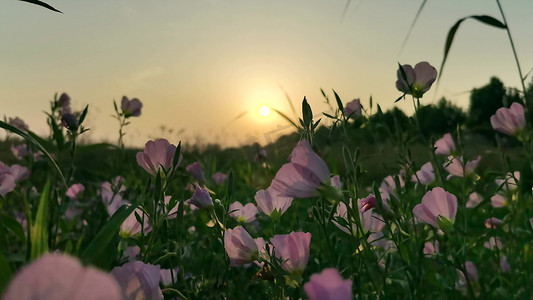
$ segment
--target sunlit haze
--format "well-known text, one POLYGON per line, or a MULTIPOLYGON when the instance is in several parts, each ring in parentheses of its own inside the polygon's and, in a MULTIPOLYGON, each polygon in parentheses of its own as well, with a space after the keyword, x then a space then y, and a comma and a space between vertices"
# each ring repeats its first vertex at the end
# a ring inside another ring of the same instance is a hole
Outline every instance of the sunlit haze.
MULTIPOLYGON (((411 102, 392 103, 400 94, 395 87, 397 65, 428 61, 439 70, 447 33, 458 19, 471 15, 489 15, 501 20, 496 1, 462 0, 428 1, 405 47, 400 48, 422 1, 408 0, 351 1, 345 13, 346 1, 293 0, 253 1, 248 0, 210 1, 133 1, 129 0, 101 1, 46 0, 64 14, 60 14, 21 1, 5 0, 0 5, 0 85, 1 117, 21 117, 35 133, 48 133, 45 114, 55 93, 67 92, 71 97, 76 111, 89 104, 86 125, 91 129, 86 135, 90 140, 116 142, 118 138, 118 122, 113 117, 113 100, 120 101, 123 95, 143 101, 142 115, 126 127, 125 146, 142 146, 149 139, 163 137, 188 144, 220 143, 224 146, 236 146, 257 142, 265 144, 292 130, 287 121, 277 114, 277 110, 296 120, 300 114, 301 102, 306 95, 315 115, 330 111, 319 89, 331 96, 333 88, 345 103, 359 97, 366 107, 370 96, 385 109, 396 105, 408 113, 412 113, 411 102)), ((459 28, 438 90, 434 87, 422 99, 423 104, 437 102, 442 96, 464 108, 468 107, 468 91, 488 83, 491 76, 497 76, 509 87, 519 87, 518 73, 506 32, 468 19, 459 28)), ((533 0, 501 1, 512 32, 522 67, 526 73, 533 67, 533 41, 531 37, 533 0)))

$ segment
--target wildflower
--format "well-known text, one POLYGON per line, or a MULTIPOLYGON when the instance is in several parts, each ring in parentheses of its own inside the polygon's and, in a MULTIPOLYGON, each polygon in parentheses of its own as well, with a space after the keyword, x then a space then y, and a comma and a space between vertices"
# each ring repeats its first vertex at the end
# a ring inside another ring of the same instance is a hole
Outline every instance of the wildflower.
POLYGON ((422 98, 423 94, 428 91, 435 80, 437 76, 437 72, 435 68, 426 62, 421 62, 416 64, 414 68, 410 65, 403 65, 397 72, 397 77, 396 86, 398 90, 406 94, 410 94, 417 98, 422 98), (402 74, 402 68, 405 73, 406 79, 402 74))
POLYGON ((270 239, 275 251, 276 257, 280 258, 283 261, 282 268, 291 274, 301 274, 307 265, 309 258, 309 250, 311 237, 311 233, 297 232, 291 232, 290 234, 276 235, 270 239))
POLYGON ((473 173, 473 171, 477 166, 481 160, 481 156, 478 156, 475 160, 469 161, 466 164, 463 171, 463 159, 461 156, 459 157, 448 156, 448 162, 443 163, 443 167, 450 173, 447 177, 448 179, 454 176, 460 177, 467 176, 473 173))
POLYGON ((256 218, 256 214, 258 213, 258 209, 257 208, 253 203, 249 203, 243 206, 240 202, 237 201, 232 203, 229 206, 229 215, 233 217, 235 219, 240 222, 248 223, 254 221, 256 218))
POLYGON ((520 171, 516 171, 512 173, 507 173, 504 179, 495 179, 495 183, 504 190, 507 191, 511 191, 516 190, 518 186, 518 182, 516 182, 520 180, 520 171))
POLYGON ((77 118, 73 115, 69 113, 63 113, 61 117, 61 125, 69 130, 73 132, 76 132, 78 128, 78 122, 77 118))
POLYGON ((125 96, 124 95, 121 101, 121 109, 123 114, 125 118, 134 117, 140 116, 141 112, 141 109, 143 105, 140 101, 139 99, 135 98, 131 100, 130 100, 125 96))
POLYGON ((265 161, 267 158, 267 153, 266 149, 261 149, 256 154, 254 158, 254 160, 257 164, 257 162, 265 161))
POLYGON ((9 285, 6 289, 2 299, 7 300, 31 300, 35 299, 44 300, 68 300, 73 299, 96 300, 102 299, 117 300, 121 300, 121 288, 112 276, 91 267, 83 267, 81 263, 75 258, 62 254, 45 254, 32 263, 22 268, 15 276, 9 285))
POLYGON ((507 273, 511 271, 510 264, 509 266, 508 260, 506 256, 502 256, 502 258, 500 260, 500 267, 502 271, 502 272, 507 273))
POLYGON ((330 182, 331 186, 336 187, 334 188, 342 189, 342 183, 339 175, 336 175, 331 177, 330 182))
POLYGON ((85 187, 80 183, 76 183, 78 184, 74 184, 69 187, 66 193, 66 196, 70 198, 72 201, 77 200, 79 194, 83 192, 85 189, 85 187))
POLYGON ((439 243, 436 239, 436 241, 432 242, 429 241, 424 244, 424 247, 423 252, 425 256, 432 256, 439 252, 439 243))
POLYGON ((397 177, 400 185, 400 187, 396 186, 396 184, 395 177, 389 175, 389 176, 385 177, 381 184, 379 189, 382 194, 383 194, 382 199, 386 200, 390 198, 390 194, 397 198, 398 197, 396 192, 401 186, 402 188, 406 185, 404 181, 403 176, 398 175, 397 177))
POLYGON ((516 135, 519 131, 525 127, 526 122, 524 112, 524 107, 520 104, 515 102, 508 108, 503 107, 497 110, 495 114, 490 118, 491 124, 494 130, 501 132, 508 135, 516 135))
POLYGON ((362 111, 362 106, 360 102, 360 99, 355 99, 352 101, 347 103, 344 109, 344 115, 347 117, 355 119, 356 118, 362 114, 361 109, 362 111))
POLYGON ((419 182, 419 183, 424 185, 428 185, 434 181, 435 179, 435 175, 434 171, 433 166, 431 162, 427 162, 422 166, 420 170, 416 172, 416 175, 413 175, 411 179, 412 182, 419 182))
POLYGON ((329 268, 324 270, 319 274, 313 274, 308 282, 304 284, 304 289, 310 300, 347 300, 352 299, 352 280, 348 279, 344 280, 335 268, 329 268))
POLYGON ((134 300, 138 299, 155 300, 162 300, 163 298, 162 292, 159 286, 160 278, 160 266, 156 265, 156 266, 144 263, 139 261, 123 264, 122 266, 113 268, 110 273, 116 280, 121 287, 123 296, 125 300, 134 300))
POLYGON ((174 155, 176 150, 176 146, 172 145, 165 139, 156 139, 155 141, 149 140, 146 144, 143 152, 138 152, 136 155, 137 163, 142 167, 149 173, 154 176, 163 168, 164 172, 170 172, 174 167, 178 167, 181 161, 181 155, 176 166, 172 166, 174 155))
POLYGON ((444 218, 452 223, 455 221, 455 216, 457 212, 457 198, 452 194, 447 192, 439 186, 426 193, 423 197, 422 202, 413 208, 413 214, 422 221, 438 229, 445 229, 440 226, 439 218, 444 218))
POLYGON ((496 246, 498 249, 502 249, 502 243, 500 239, 501 238, 491 236, 488 241, 484 243, 484 247, 493 251, 496 246))
POLYGON ((9 167, 8 167, 1 162, 0 163, 0 194, 3 198, 8 193, 14 190, 15 188, 15 178, 11 172, 9 167))
POLYGON ((224 234, 224 246, 227 253, 230 259, 230 266, 237 266, 253 262, 258 257, 259 253, 257 245, 253 238, 249 234, 242 226, 238 226, 233 229, 227 229, 224 234))
POLYGON ((502 220, 494 217, 492 217, 485 220, 485 227, 489 229, 493 228, 493 229, 497 227, 503 223, 502 220))
MULTIPOLYGON (((167 214, 169 219, 173 219, 177 217, 178 208, 179 206, 179 202, 176 202, 175 206, 168 211, 167 214)), ((164 203, 166 208, 168 208, 170 201, 172 198, 172 196, 165 196, 164 199, 164 203)))
POLYGON ((160 281, 163 285, 168 286, 172 285, 173 282, 176 283, 178 278, 177 276, 179 269, 177 266, 176 268, 172 269, 160 269, 160 281))
POLYGON ((191 175, 193 177, 197 180, 200 181, 204 180, 205 176, 201 166, 199 162, 195 162, 191 164, 189 164, 186 168, 186 169, 191 175))
POLYGON ((128 204, 122 199, 121 193, 127 189, 122 183, 122 179, 120 176, 116 176, 113 181, 113 184, 107 181, 101 184, 98 193, 101 196, 102 200, 105 205, 110 216, 114 214, 118 208, 124 204, 128 204))
POLYGON ((195 184, 196 188, 192 198, 188 199, 187 202, 201 209, 202 208, 207 208, 213 206, 213 201, 209 194, 209 192, 205 189, 201 187, 196 183, 195 184))
POLYGON ((135 236, 142 232, 145 234, 151 232, 152 228, 149 223, 149 218, 142 210, 137 208, 124 220, 120 228, 120 233, 119 231, 120 236, 127 238, 128 237, 135 236), (137 216, 142 220, 143 224, 141 225, 137 219, 137 216))
POLYGON ((137 261, 140 253, 140 248, 137 246, 131 246, 125 249, 123 253, 124 256, 128 261, 129 262, 137 261))
POLYGON ((478 193, 474 192, 469 195, 469 199, 466 204, 466 207, 469 208, 473 208, 480 204, 483 200, 483 198, 478 193))
POLYGON ((13 126, 23 131, 28 131, 28 126, 23 120, 18 117, 12 118, 10 116, 8 123, 13 126))
POLYGON ((467 283, 465 275, 471 283, 477 282, 479 278, 477 269, 475 265, 470 261, 466 261, 464 265, 464 268, 466 272, 466 274, 459 270, 457 270, 457 273, 459 277, 459 281, 456 284, 456 289, 463 289, 463 291, 467 283))
POLYGON ((318 194, 318 190, 322 184, 328 184, 330 180, 329 170, 325 162, 312 150, 310 145, 306 140, 302 140, 297 145, 292 152, 288 163, 284 164, 276 174, 271 184, 272 188, 278 191, 281 196, 297 198, 307 198, 312 197, 318 194))
POLYGON ((61 108, 61 114, 67 113, 71 113, 70 102, 71 102, 71 98, 66 93, 62 93, 60 96, 60 97, 57 102, 57 106, 58 104, 61 108))
POLYGON ((258 190, 254 198, 257 204, 258 209, 262 212, 270 217, 275 210, 280 216, 291 206, 293 198, 289 197, 280 196, 277 191, 270 187, 265 190, 258 190))
POLYGON ((212 177, 214 182, 217 184, 221 184, 225 182, 228 176, 227 174, 219 172, 216 172, 212 177))
POLYGON ((10 167, 9 166, 9 171, 13 176, 15 180, 16 183, 18 183, 29 178, 30 174, 31 173, 29 169, 23 166, 16 164, 15 164, 10 167))
POLYGON ((491 197, 491 205, 495 208, 500 208, 505 206, 508 205, 508 201, 507 200, 504 196, 500 194, 497 194, 491 197))
POLYGON ((435 154, 438 155, 450 155, 456 148, 455 144, 452 137, 450 133, 446 133, 443 137, 438 140, 434 143, 435 150, 435 154))
MULTIPOLYGON (((366 198, 357 200, 357 205, 359 213, 359 217, 362 228, 361 227, 362 232, 369 232, 374 233, 379 232, 384 228, 385 224, 379 215, 375 214, 372 208, 377 204, 364 204, 368 203, 369 199, 375 199, 374 195, 370 195, 366 198)), ((338 218, 344 219, 344 223, 352 225, 351 229, 353 234, 357 233, 356 221, 352 219, 348 213, 348 208, 344 202, 339 202, 334 216, 338 218)), ((350 230, 345 226, 341 224, 334 220, 333 223, 340 229, 345 233, 350 234, 350 230)), ((352 201, 350 198, 350 210, 352 207, 352 201)))

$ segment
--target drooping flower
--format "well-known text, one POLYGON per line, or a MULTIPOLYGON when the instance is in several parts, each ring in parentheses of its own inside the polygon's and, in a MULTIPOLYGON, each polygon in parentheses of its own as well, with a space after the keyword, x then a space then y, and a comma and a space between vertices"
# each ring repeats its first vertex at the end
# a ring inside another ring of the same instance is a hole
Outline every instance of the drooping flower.
POLYGON ((481 156, 478 156, 475 160, 469 161, 466 164, 463 173, 463 160, 462 156, 458 157, 449 156, 448 161, 443 164, 444 169, 449 172, 447 179, 448 179, 454 176, 460 177, 467 176, 473 173, 473 171, 477 166, 481 160, 481 156))
POLYGON ((254 198, 257 204, 258 209, 262 212, 269 216, 275 211, 276 211, 281 215, 291 206, 293 199, 292 197, 288 197, 280 196, 277 191, 270 187, 265 190, 258 190, 254 198))
POLYGON ((45 254, 32 263, 22 268, 15 276, 6 289, 2 299, 7 300, 69 300, 73 299, 96 300, 104 299, 115 300, 120 300, 122 299, 120 286, 114 278, 110 275, 91 267, 83 267, 81 263, 75 258, 62 254, 45 254))
POLYGON ((181 155, 176 166, 172 166, 174 155, 176 150, 176 146, 172 145, 165 139, 156 139, 155 141, 149 140, 146 144, 143 152, 137 152, 136 157, 137 163, 147 171, 151 175, 155 176, 161 168, 169 172, 171 171, 173 167, 178 167, 181 161, 181 155))
POLYGON ((70 105, 71 99, 66 93, 62 93, 57 101, 57 104, 60 106, 61 110, 61 114, 67 113, 71 113, 71 109, 70 105))
POLYGON ((436 187, 425 194, 422 199, 422 202, 413 208, 413 214, 420 220, 438 229, 439 229, 438 218, 443 217, 447 219, 453 223, 455 220, 455 216, 457 212, 457 200, 455 196, 440 187, 436 187))
POLYGON ((187 203, 191 204, 201 209, 202 208, 207 208, 211 206, 213 206, 213 201, 207 190, 201 187, 196 183, 195 184, 196 188, 192 198, 188 199, 187 203))
POLYGON ((443 137, 437 140, 434 144, 435 150, 435 154, 438 155, 450 155, 452 151, 454 151, 456 148, 454 141, 450 133, 446 133, 443 137))
POLYGON ((426 62, 421 62, 416 64, 414 68, 410 65, 403 65, 401 69, 399 68, 397 72, 397 77, 396 86, 398 90, 407 94, 411 94, 416 98, 422 98, 423 94, 428 91, 435 80, 437 76, 437 72, 435 68, 426 62), (402 74, 402 68, 405 73, 406 79, 402 74))
POLYGON ((159 286, 160 278, 160 265, 153 266, 155 265, 146 264, 140 261, 123 264, 122 266, 113 268, 110 273, 116 280, 122 289, 122 293, 125 300, 135 300, 139 299, 152 300, 162 300, 163 298, 162 292, 159 286))
POLYGON ((310 300, 347 300, 352 299, 352 279, 343 279, 339 272, 334 268, 328 268, 330 269, 325 269, 319 274, 313 274, 308 282, 304 284, 304 289, 310 300))
POLYGON ((525 127, 526 122, 524 112, 524 107, 520 104, 515 102, 508 108, 503 107, 497 110, 495 114, 490 118, 491 124, 494 130, 501 132, 508 135, 516 135, 519 131, 525 127))
POLYGON ((225 182, 228 176, 227 174, 220 172, 216 172, 212 177, 214 182, 217 184, 221 184, 225 182))
POLYGON ((307 265, 309 258, 311 233, 299 232, 291 232, 290 234, 276 235, 270 239, 275 251, 275 255, 283 261, 282 268, 291 274, 301 274, 307 265))
POLYGON ((8 123, 13 126, 23 131, 28 131, 28 126, 23 120, 18 117, 12 118, 10 116, 8 123))
POLYGON ((361 115, 362 114, 361 109, 362 111, 362 106, 360 102, 360 99, 355 99, 350 102, 347 103, 344 109, 344 115, 347 117, 353 118, 354 119, 361 115))
POLYGON ((121 102, 121 106, 122 114, 123 112, 125 118, 134 117, 140 116, 141 112, 141 109, 143 105, 138 98, 134 98, 130 100, 125 96, 123 96, 121 102))
POLYGON ((416 172, 416 175, 413 175, 411 179, 412 182, 419 182, 419 183, 424 185, 428 185, 434 181, 435 179, 435 175, 433 167, 434 166, 430 163, 432 162, 428 162, 423 165, 422 166, 420 170, 416 172))
POLYGON ((230 259, 230 266, 237 266, 250 263, 259 257, 259 253, 258 248, 256 243, 246 230, 242 226, 238 226, 233 229, 227 229, 224 234, 224 246, 227 253, 230 259))
POLYGON ((76 183, 78 184, 74 184, 69 187, 66 193, 67 198, 68 197, 73 201, 77 200, 79 194, 82 193, 85 189, 85 187, 80 183, 76 183))
POLYGON ((271 184, 272 188, 278 191, 281 196, 296 198, 307 198, 312 197, 318 194, 318 190, 322 184, 329 184, 330 178, 329 170, 325 162, 314 152, 309 144, 306 140, 302 140, 297 145, 292 152, 288 163, 284 164, 277 173, 271 184))
POLYGON ((229 215, 235 219, 240 222, 246 223, 250 223, 256 219, 256 215, 258 211, 257 207, 252 203, 247 203, 247 204, 243 206, 240 202, 236 201, 229 205, 229 215))
POLYGON ((76 132, 78 128, 79 124, 78 123, 78 119, 73 114, 69 113, 63 113, 61 116, 61 125, 69 130, 73 132, 76 132))
POLYGON ((199 162, 195 162, 191 164, 189 164, 186 168, 186 170, 190 173, 192 177, 199 181, 200 181, 204 180, 205 176, 201 166, 199 162))

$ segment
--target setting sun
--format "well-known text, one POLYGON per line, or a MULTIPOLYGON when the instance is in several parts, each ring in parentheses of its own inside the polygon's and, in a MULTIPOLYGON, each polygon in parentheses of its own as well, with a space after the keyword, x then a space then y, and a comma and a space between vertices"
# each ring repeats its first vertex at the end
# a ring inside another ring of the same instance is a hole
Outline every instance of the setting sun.
POLYGON ((266 117, 270 115, 271 111, 271 109, 267 106, 262 106, 259 110, 259 114, 264 117, 266 117))

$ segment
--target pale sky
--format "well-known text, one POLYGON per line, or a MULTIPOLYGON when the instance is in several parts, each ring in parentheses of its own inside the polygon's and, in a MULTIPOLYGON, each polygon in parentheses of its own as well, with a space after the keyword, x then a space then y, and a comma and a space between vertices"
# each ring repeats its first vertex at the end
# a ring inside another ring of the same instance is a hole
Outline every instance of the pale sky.
MULTIPOLYGON (((92 141, 107 141, 115 143, 118 137, 118 123, 113 117, 113 98, 119 102, 123 95, 141 100, 144 105, 141 117, 131 119, 125 140, 127 146, 142 146, 147 140, 162 137, 186 143, 220 143, 226 146, 236 146, 254 141, 265 143, 282 133, 288 133, 287 122, 277 116, 261 117, 257 110, 267 104, 294 117, 283 91, 291 98, 299 116, 302 98, 306 96, 316 114, 328 110, 320 91, 321 87, 332 96, 331 89, 335 89, 345 103, 357 97, 367 106, 369 95, 385 109, 391 108, 395 99, 401 95, 395 88, 397 63, 410 64, 427 61, 439 69, 442 59, 445 39, 449 29, 458 19, 471 15, 489 15, 502 20, 495 0, 429 0, 404 50, 400 53, 401 44, 422 0, 352 0, 345 17, 341 19, 347 1, 291 0, 194 0, 170 0, 152 1, 130 0, 49 0, 45 1, 63 12, 59 14, 34 5, 14 0, 2 0, 0 4, 0 117, 21 117, 36 133, 46 133, 46 112, 55 93, 67 92, 71 96, 74 110, 81 110, 88 103, 90 108, 86 123, 92 141)), ((491 76, 498 76, 508 87, 519 87, 518 73, 506 32, 468 19, 459 27, 437 94, 434 86, 422 100, 423 104, 436 101, 443 96, 465 109, 468 105, 468 90, 486 84, 491 76)), ((533 0, 502 0, 524 73, 533 68, 533 17, 533 0)), ((395 104, 410 114, 412 103, 395 104)))

